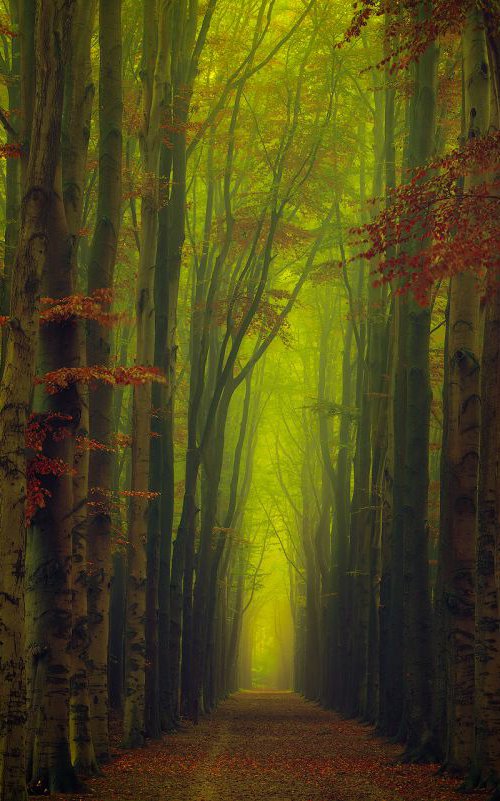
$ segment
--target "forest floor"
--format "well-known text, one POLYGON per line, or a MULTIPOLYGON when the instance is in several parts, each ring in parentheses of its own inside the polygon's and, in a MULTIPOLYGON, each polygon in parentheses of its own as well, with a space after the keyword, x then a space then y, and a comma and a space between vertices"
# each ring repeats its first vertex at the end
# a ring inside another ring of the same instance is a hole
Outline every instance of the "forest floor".
MULTIPOLYGON (((104 769, 103 776, 89 782, 90 795, 82 796, 82 801, 91 798, 97 801, 266 801, 271 798, 277 801, 457 801, 465 798, 458 791, 459 782, 437 774, 437 766, 413 766, 397 764, 400 749, 374 736, 371 729, 358 723, 344 720, 291 693, 241 692, 224 702, 213 716, 197 725, 186 725, 178 734, 148 744, 146 748, 131 752, 116 751, 114 761, 104 769)), ((465 799, 485 799, 488 795, 474 792, 465 799)), ((60 801, 80 796, 55 796, 60 801)))

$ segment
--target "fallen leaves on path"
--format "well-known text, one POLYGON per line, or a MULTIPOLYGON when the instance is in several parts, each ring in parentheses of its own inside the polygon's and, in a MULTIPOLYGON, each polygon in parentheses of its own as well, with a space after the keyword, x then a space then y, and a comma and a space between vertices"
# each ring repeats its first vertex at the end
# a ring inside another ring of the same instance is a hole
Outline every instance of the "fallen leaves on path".
MULTIPOLYGON (((433 801, 457 801, 464 798, 458 791, 459 781, 437 774, 438 765, 401 765, 396 762, 401 749, 373 736, 372 730, 355 722, 344 720, 290 693, 248 693, 238 694, 222 704, 215 715, 196 726, 187 726, 179 733, 132 752, 118 752, 113 762, 104 769, 102 777, 88 781, 94 801, 247 801, 433 801)), ((59 801, 84 801, 88 796, 54 796, 59 801)), ((473 793, 467 799, 486 799, 487 794, 473 793)))

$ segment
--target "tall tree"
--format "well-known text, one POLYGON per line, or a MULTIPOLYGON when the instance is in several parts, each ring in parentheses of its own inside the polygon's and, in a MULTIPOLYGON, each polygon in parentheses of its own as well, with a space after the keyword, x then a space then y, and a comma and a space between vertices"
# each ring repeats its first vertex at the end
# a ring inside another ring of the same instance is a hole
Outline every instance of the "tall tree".
MULTIPOLYGON (((90 451, 89 485, 93 492, 94 506, 88 517, 88 560, 94 566, 88 585, 89 623, 89 673, 92 704, 91 715, 92 735, 96 757, 101 762, 109 760, 108 701, 107 676, 108 672, 109 608, 109 586, 111 578, 111 515, 108 493, 113 486, 113 455, 111 450, 114 432, 112 386, 103 382, 97 385, 90 395, 89 434, 91 440, 103 444, 106 448, 90 451)), ((95 230, 89 259, 88 290, 90 295, 97 290, 113 291, 115 266, 121 221, 122 183, 122 4, 122 0, 99 0, 99 180, 95 230)), ((110 328, 91 320, 88 327, 87 364, 108 367, 112 361, 112 341, 110 328)))
MULTIPOLYGON (((444 641, 439 646, 447 648, 447 742, 445 762, 451 768, 466 770, 470 768, 474 741, 474 653, 475 645, 474 622, 475 568, 476 556, 480 413, 480 352, 479 289, 476 276, 468 271, 451 278, 448 325, 447 381, 448 389, 445 455, 447 474, 442 502, 447 515, 442 517, 446 527, 441 530, 441 546, 443 581, 443 613, 445 617, 444 641)), ((490 83, 484 24, 480 13, 473 9, 469 14, 462 41, 463 51, 464 113, 469 141, 487 135, 489 125, 490 83)), ((468 192, 473 181, 481 178, 470 175, 465 181, 464 193, 468 192)))
MULTIPOLYGON (((170 0, 144 0, 143 10, 142 121, 140 140, 142 166, 146 177, 142 188, 141 203, 141 231, 139 263, 136 291, 136 313, 137 329, 136 364, 140 366, 152 366, 154 361, 154 284, 158 237, 159 171, 162 134, 161 130, 169 80, 172 35, 170 0)), ((132 471, 129 531, 129 572, 127 601, 126 688, 124 730, 124 744, 135 748, 143 743, 145 718, 145 637, 146 593, 146 556, 150 455, 151 407, 151 386, 147 382, 134 388, 134 399, 132 421, 132 471)))
MULTIPOLYGON (((65 48, 70 40, 73 4, 40 0, 36 7, 36 23, 34 35, 34 58, 36 65, 36 87, 30 138, 38 146, 30 148, 24 179, 22 217, 11 291, 11 322, 7 338, 5 368, 1 386, 0 439, 2 446, 2 495, 0 508, 2 561, 6 568, 2 573, 2 628, 3 632, 2 677, 0 696, 1 722, 0 728, 1 746, 0 782, 2 799, 25 799, 26 793, 24 756, 25 694, 24 648, 24 558, 26 547, 26 527, 24 501, 26 497, 26 435, 34 374, 42 274, 47 271, 52 231, 51 218, 55 205, 61 202, 56 193, 56 175, 61 153, 60 144, 63 108, 65 48)), ((60 741, 48 744, 44 769, 51 789, 68 789, 64 775, 69 759, 69 746, 66 738, 66 765, 62 764, 60 741)))
POLYGON ((192 96, 201 58, 218 0, 209 0, 199 25, 199 4, 196 0, 190 3, 178 2, 174 4, 171 17, 171 68, 166 88, 164 126, 168 133, 162 145, 161 169, 162 179, 167 182, 167 189, 162 192, 162 207, 159 212, 159 241, 155 279, 155 347, 154 362, 167 376, 167 387, 156 386, 152 396, 164 410, 156 426, 162 442, 153 443, 151 454, 151 490, 160 492, 160 498, 150 519, 148 542, 148 557, 147 642, 149 667, 146 718, 148 733, 157 737, 162 728, 172 728, 177 708, 171 687, 172 669, 170 647, 170 594, 172 533, 174 505, 174 422, 177 375, 177 314, 182 256, 185 237, 187 198, 188 134, 192 96))
MULTIPOLYGON (((79 282, 79 245, 83 221, 83 213, 87 173, 87 162, 93 103, 95 93, 91 61, 91 40, 94 29, 96 2, 76 2, 73 19, 72 42, 66 69, 62 141, 63 196, 69 235, 72 240, 71 267, 73 291, 77 290, 79 282)), ((88 661, 87 566, 87 508, 89 453, 87 447, 77 444, 73 456, 73 475, 71 520, 72 526, 72 574, 71 578, 72 612, 70 699, 70 735, 71 757, 77 771, 86 776, 97 771, 90 725, 90 702, 87 665, 88 661)), ((88 390, 83 382, 76 386, 75 406, 71 412, 79 418, 75 433, 77 442, 84 443, 88 437, 89 425, 88 390)), ((83 367, 86 363, 84 322, 78 319, 75 323, 75 367, 83 367)))
MULTIPOLYGON (((496 561, 500 539, 498 521, 499 485, 498 480, 497 457, 500 440, 498 410, 500 383, 498 334, 500 323, 499 294, 496 290, 486 307, 481 368, 481 398, 482 404, 480 448, 476 585, 475 642, 475 744, 472 777, 472 784, 498 788, 500 777, 500 753, 498 733, 500 722, 498 704, 498 656, 500 652, 500 600, 498 590, 498 567, 496 561)), ((498 130, 500 122, 499 104, 500 62, 496 21, 490 12, 485 15, 492 88, 490 103, 490 128, 498 130)), ((496 172, 492 177, 498 187, 496 172)), ((495 275, 495 286, 499 278, 495 275)))
MULTIPOLYGON (((428 570, 428 531, 427 516, 429 473, 429 434, 431 399, 429 355, 430 321, 430 308, 420 306, 413 297, 408 297, 408 321, 406 353, 407 377, 406 401, 407 405, 404 440, 405 445, 403 534, 404 538, 404 600, 405 638, 404 645, 405 705, 403 731, 409 752, 419 754, 421 748, 431 748, 432 728, 432 652, 430 592, 428 570)), ((432 41, 416 62, 414 69, 413 95, 410 102, 408 156, 409 168, 417 169, 427 163, 434 154, 435 138, 437 65, 437 45, 432 41)), ((423 22, 430 20, 432 13, 432 3, 423 0, 418 9, 418 21, 423 22)), ((423 246, 416 241, 414 245, 416 251, 423 246)), ((426 232, 422 229, 421 236, 425 239, 426 232)))

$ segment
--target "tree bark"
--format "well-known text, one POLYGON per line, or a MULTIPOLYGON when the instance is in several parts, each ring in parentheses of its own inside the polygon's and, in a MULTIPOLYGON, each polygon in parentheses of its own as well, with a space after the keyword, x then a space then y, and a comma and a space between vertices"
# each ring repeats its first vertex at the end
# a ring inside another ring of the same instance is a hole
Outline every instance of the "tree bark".
MULTIPOLYGON (((144 0, 143 52, 143 125, 140 137, 142 167, 148 178, 144 185, 141 200, 141 243, 136 291, 136 313, 137 327, 136 364, 141 367, 154 365, 154 285, 158 238, 159 172, 162 115, 165 109, 170 63, 169 3, 165 0, 144 0)), ((132 471, 129 528, 126 658, 126 691, 124 715, 124 746, 137 747, 143 744, 145 729, 145 644, 147 543, 149 502, 151 406, 151 387, 148 382, 134 387, 133 394, 132 432, 132 471)))
MULTIPOLYGON (((41 425, 49 425, 42 455, 60 461, 67 466, 67 472, 60 476, 54 474, 44 475, 42 487, 47 493, 45 507, 39 509, 34 517, 27 552, 27 601, 30 611, 30 624, 28 628, 29 647, 33 662, 32 727, 28 757, 28 773, 31 785, 42 790, 72 791, 79 785, 71 763, 69 718, 71 660, 70 647, 72 624, 72 572, 73 482, 69 472, 73 465, 75 449, 75 434, 80 424, 81 410, 76 384, 70 384, 66 389, 49 396, 43 388, 37 392, 35 404, 41 425), (53 427, 49 421, 52 414, 60 415, 53 427)), ((70 216, 66 210, 63 194, 63 167, 61 147, 58 142, 51 207, 48 224, 47 261, 42 277, 43 292, 48 298, 59 299, 74 294, 74 247, 70 230, 70 216)), ((44 324, 40 333, 39 366, 42 372, 79 366, 79 338, 77 320, 71 318, 63 322, 56 320, 44 324)), ((57 27, 57 16, 65 17, 67 12, 60 3, 51 21, 57 27)), ((71 31, 59 28, 58 36, 71 36, 71 31)), ((30 140, 38 143, 38 137, 33 129, 30 140)), ((68 68, 67 51, 61 69, 68 68)), ((60 48, 57 38, 53 48, 60 48)))
MULTIPOLYGON (((477 530, 477 505, 481 407, 480 392, 480 358, 479 293, 476 277, 470 273, 462 273, 451 278, 448 332, 447 377, 448 387, 446 443, 448 476, 446 481, 447 531, 442 532, 446 545, 446 553, 442 549, 443 605, 445 625, 445 638, 440 647, 447 649, 447 715, 445 761, 449 768, 464 771, 470 770, 474 747, 474 652, 475 566, 477 530)), ((490 85, 485 33, 480 12, 472 10, 463 34, 463 53, 465 117, 468 127, 468 140, 485 135, 488 131, 490 85)), ((465 193, 474 182, 474 176, 467 176, 464 187, 465 193)))
MULTIPOLYGON (((475 742, 472 784, 497 788, 500 781, 500 707, 499 703, 500 605, 498 570, 498 556, 500 549, 500 487, 498 473, 498 455, 500 448, 500 422, 498 417, 500 405, 500 293, 496 290, 488 300, 486 309, 481 367, 481 390, 482 412, 480 443, 477 558, 476 575, 475 652, 475 742)), ((493 89, 491 100, 490 126, 497 130, 500 125, 500 53, 499 38, 494 27, 487 26, 489 59, 493 89)), ((487 14, 486 21, 492 23, 487 14)))
MULTIPOLYGON (((420 758, 433 757, 432 746, 432 654, 431 609, 428 570, 428 533, 427 514, 429 471, 429 433, 431 398, 429 354, 430 328, 430 309, 420 307, 411 295, 408 299, 408 325, 406 355, 407 401, 405 440, 405 477, 403 522, 404 542, 404 612, 405 632, 404 655, 405 687, 405 708, 403 722, 403 734, 410 756, 420 758)), ((414 90, 410 110, 409 164, 411 168, 422 167, 430 158, 434 152, 437 65, 437 46, 432 42, 416 64, 414 90)), ((425 0, 420 5, 419 20, 431 19, 432 5, 425 0)), ((414 242, 414 254, 420 246, 419 240, 414 242)))
POLYGON ((20 233, 13 274, 10 310, 12 321, 7 335, 5 367, 0 390, 0 472, 2 487, 0 503, 0 551, 3 568, 0 580, 0 617, 3 634, 2 657, 0 665, 0 798, 11 801, 26 798, 26 782, 24 768, 26 707, 25 702, 24 629, 24 556, 26 548, 25 504, 20 501, 26 497, 26 464, 25 435, 29 413, 37 344, 41 277, 46 268, 50 233, 50 216, 54 198, 54 184, 60 152, 64 78, 64 50, 59 46, 70 36, 72 6, 50 0, 40 0, 37 6, 35 39, 36 79, 37 91, 33 114, 31 134, 37 141, 37 149, 30 153, 26 168, 20 233))
MULTIPOLYGON (((75 411, 79 420, 75 433, 82 441, 74 451, 73 499, 71 512, 72 532, 72 598, 73 616, 71 642, 70 711, 70 744, 72 761, 77 772, 86 776, 98 772, 90 729, 90 701, 87 669, 88 655, 87 562, 87 510, 89 455, 85 441, 89 433, 88 388, 83 384, 76 386, 75 411)), ((79 0, 74 7, 71 50, 66 68, 62 142, 63 197, 69 235, 74 243, 71 255, 72 287, 78 289, 78 248, 82 223, 91 117, 95 91, 92 77, 91 58, 91 39, 94 25, 96 1, 84 2, 79 0)), ((83 321, 75 321, 75 362, 80 368, 86 364, 85 343, 85 329, 83 321)))
MULTIPOLYGON (((99 0, 99 43, 100 57, 99 82, 99 181, 96 222, 89 263, 88 286, 89 293, 102 289, 112 290, 121 216, 122 122, 122 53, 121 0, 99 0)), ((111 516, 107 494, 113 485, 114 461, 112 452, 107 450, 92 450, 90 454, 89 484, 93 505, 88 518, 88 558, 93 567, 88 586, 89 640, 89 686, 92 703, 91 710, 91 727, 95 753, 99 762, 109 761, 109 755, 107 663, 109 631, 109 591, 111 576, 111 516)), ((113 389, 103 382, 90 392, 90 420, 89 431, 91 439, 111 448, 113 444, 113 389)), ((112 339, 110 329, 92 322, 88 325, 87 360, 89 365, 110 366, 112 357, 112 339)))

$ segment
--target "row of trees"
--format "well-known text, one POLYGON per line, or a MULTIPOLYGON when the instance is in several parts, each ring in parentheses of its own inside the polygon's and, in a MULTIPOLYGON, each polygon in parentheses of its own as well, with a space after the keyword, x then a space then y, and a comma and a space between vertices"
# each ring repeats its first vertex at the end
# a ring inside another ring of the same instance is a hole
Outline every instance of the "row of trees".
POLYGON ((252 480, 254 446, 265 396, 263 362, 273 343, 287 340, 286 320, 331 237, 334 208, 326 190, 332 179, 333 118, 339 101, 340 63, 327 31, 337 12, 314 0, 294 8, 269 0, 235 4, 227 0, 145 0, 140 6, 127 0, 12 0, 2 22, 3 126, 6 133, 3 214, 5 226, 0 407, 0 632, 0 798, 15 801, 32 792, 73 791, 110 758, 109 713, 113 706, 123 721, 123 745, 132 748, 177 727, 183 715, 196 720, 237 684, 237 656, 243 618, 260 586, 263 544, 244 516, 252 480))
POLYGON ((497 787, 500 773, 498 550, 499 537, 498 430, 498 307, 499 13, 491 4, 437 2, 360 4, 346 38, 364 51, 373 42, 363 75, 373 80, 372 91, 365 85, 366 124, 359 125, 363 144, 358 164, 361 217, 357 221, 348 209, 347 189, 337 213, 342 282, 321 306, 314 325, 314 355, 303 363, 304 414, 295 416, 295 438, 301 443, 303 471, 291 484, 280 478, 289 498, 280 517, 286 522, 296 629, 296 687, 309 698, 377 725, 377 730, 404 743, 406 759, 440 761, 447 769, 465 774, 467 787, 497 787), (343 353, 331 345, 340 307, 342 326, 343 353), (347 241, 341 215, 352 221, 347 241))
POLYGON ((184 716, 194 721, 250 676, 252 640, 270 637, 258 616, 273 600, 281 666, 273 668, 276 684, 286 683, 289 645, 281 593, 286 584, 295 628, 295 686, 309 698, 371 722, 406 745, 409 759, 438 758, 449 768, 467 772, 473 785, 498 783, 498 505, 497 501, 498 217, 499 20, 492 5, 422 0, 359 4, 355 14, 329 1, 237 0, 9 0, 0 27, 5 170, 0 208, 4 231, 0 413, 0 799, 25 799, 27 790, 71 792, 110 758, 109 711, 117 713, 127 748, 176 728, 184 716))

